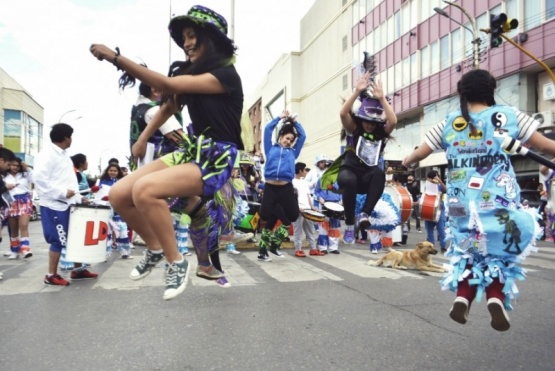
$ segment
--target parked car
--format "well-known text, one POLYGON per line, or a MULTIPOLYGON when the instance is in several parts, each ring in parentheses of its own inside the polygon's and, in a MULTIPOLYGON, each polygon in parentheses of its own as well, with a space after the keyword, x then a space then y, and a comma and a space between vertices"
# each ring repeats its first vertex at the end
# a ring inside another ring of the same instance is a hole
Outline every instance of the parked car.
POLYGON ((542 202, 538 191, 534 189, 521 189, 521 203, 524 199, 528 201, 529 208, 530 207, 537 208, 541 206, 542 202))
POLYGON ((39 219, 40 217, 40 200, 38 195, 36 191, 33 191, 33 200, 32 198, 33 206, 33 213, 30 220, 33 221, 35 221, 39 219))

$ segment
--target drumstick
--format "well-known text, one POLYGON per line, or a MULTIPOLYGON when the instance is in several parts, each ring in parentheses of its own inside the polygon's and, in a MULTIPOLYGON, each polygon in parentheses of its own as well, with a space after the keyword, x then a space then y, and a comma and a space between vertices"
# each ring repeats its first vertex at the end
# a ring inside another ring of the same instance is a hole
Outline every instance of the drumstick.
POLYGON ((551 169, 555 170, 555 163, 540 155, 536 153, 531 151, 527 148, 522 146, 520 141, 513 138, 508 137, 502 142, 501 146, 505 151, 512 155, 515 154, 519 154, 529 158, 551 169))
POLYGON ((80 194, 88 193, 92 190, 89 188, 85 189, 79 191, 80 194))

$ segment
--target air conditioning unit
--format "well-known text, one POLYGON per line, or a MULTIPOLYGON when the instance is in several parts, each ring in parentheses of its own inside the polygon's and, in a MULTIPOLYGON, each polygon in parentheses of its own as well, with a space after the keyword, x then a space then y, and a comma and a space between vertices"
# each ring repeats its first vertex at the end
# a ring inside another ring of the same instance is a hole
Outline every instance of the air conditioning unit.
POLYGON ((552 82, 551 82, 543 85, 543 100, 546 101, 550 101, 555 100, 555 84, 552 82))
POLYGON ((552 111, 541 111, 543 112, 536 113, 531 116, 536 120, 540 122, 538 129, 551 128, 555 127, 554 126, 553 119, 553 115, 552 111))

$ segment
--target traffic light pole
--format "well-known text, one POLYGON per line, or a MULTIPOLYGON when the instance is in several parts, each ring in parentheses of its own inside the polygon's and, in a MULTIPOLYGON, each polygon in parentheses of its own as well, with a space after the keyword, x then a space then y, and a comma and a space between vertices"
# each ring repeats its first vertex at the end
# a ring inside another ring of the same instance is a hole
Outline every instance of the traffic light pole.
MULTIPOLYGON (((544 69, 549 75, 554 83, 555 83, 555 75, 551 69, 541 60, 536 57, 520 45, 504 34, 499 35, 508 42, 510 43, 535 61, 544 68, 544 69)), ((488 29, 481 29, 480 31, 487 33, 491 33, 491 31, 488 27, 488 29)))

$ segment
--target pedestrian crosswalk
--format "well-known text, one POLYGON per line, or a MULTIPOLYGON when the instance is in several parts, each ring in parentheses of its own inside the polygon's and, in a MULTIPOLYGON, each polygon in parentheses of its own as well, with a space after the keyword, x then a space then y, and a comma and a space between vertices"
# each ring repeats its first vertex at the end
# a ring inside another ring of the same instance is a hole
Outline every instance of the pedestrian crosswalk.
MULTIPOLYGON (((284 249, 284 258, 272 257, 272 262, 261 262, 257 260, 257 250, 243 250, 241 255, 229 255, 224 252, 220 254, 223 268, 232 287, 245 287, 273 282, 285 283, 318 281, 322 280, 339 281, 351 279, 373 280, 378 279, 428 279, 439 280, 442 274, 428 272, 424 273, 410 270, 397 270, 369 265, 369 261, 377 260, 383 253, 373 255, 367 249, 356 245, 341 247, 341 254, 300 258, 294 256, 294 249, 284 249)), ((4 278, 0 283, 0 295, 9 295, 54 292, 66 289, 62 287, 44 286, 42 282, 47 268, 48 251, 35 250, 33 258, 22 260, 0 260, 0 272, 4 272, 4 278)), ((135 259, 123 260, 114 255, 106 262, 92 265, 91 270, 100 274, 99 278, 85 287, 98 290, 135 290, 144 287, 164 287, 164 263, 159 264, 150 275, 139 281, 133 281, 127 277, 140 258, 142 247, 134 251, 135 259)), ((532 255, 526 259, 524 265, 529 272, 542 268, 547 269, 555 269, 555 248, 540 248, 540 252, 532 255)), ((197 265, 195 255, 188 257, 190 264, 190 286, 218 286, 215 282, 196 277, 195 273, 197 265)), ((437 265, 447 263, 447 258, 439 254, 432 258, 437 265)), ((69 272, 61 272, 62 276, 69 276, 69 272)))

